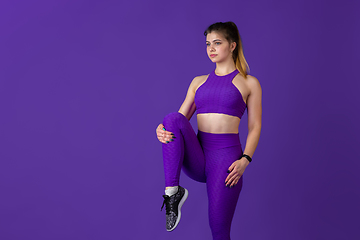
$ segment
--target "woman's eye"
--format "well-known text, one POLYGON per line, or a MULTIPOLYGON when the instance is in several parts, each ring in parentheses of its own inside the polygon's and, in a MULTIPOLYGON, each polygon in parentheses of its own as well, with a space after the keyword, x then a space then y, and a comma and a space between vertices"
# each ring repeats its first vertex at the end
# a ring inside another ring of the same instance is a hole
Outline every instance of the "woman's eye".
POLYGON ((216 42, 216 45, 222 44, 220 42, 216 42))

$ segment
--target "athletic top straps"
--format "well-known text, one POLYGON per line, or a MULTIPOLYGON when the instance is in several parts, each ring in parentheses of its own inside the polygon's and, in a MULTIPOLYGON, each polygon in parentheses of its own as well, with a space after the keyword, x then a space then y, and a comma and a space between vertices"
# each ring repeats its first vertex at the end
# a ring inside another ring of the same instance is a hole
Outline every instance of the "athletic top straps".
POLYGON ((206 81, 196 90, 195 97, 195 103, 197 111, 197 114, 202 113, 221 113, 239 117, 240 119, 244 113, 247 106, 246 105, 240 92, 237 88, 232 82, 233 78, 240 72, 237 69, 232 72, 228 74, 223 76, 219 76, 215 74, 215 70, 210 73, 206 81))

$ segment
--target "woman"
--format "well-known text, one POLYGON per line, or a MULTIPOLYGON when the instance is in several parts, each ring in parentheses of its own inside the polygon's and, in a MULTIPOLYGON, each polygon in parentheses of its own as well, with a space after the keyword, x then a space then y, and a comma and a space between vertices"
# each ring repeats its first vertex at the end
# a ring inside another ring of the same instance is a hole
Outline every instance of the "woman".
POLYGON ((236 25, 232 22, 219 22, 211 25, 205 30, 207 53, 211 61, 216 63, 216 69, 208 75, 195 77, 190 84, 186 97, 178 112, 174 112, 166 115, 162 123, 156 129, 157 137, 162 144, 166 186, 163 205, 166 205, 166 226, 168 231, 172 231, 178 225, 181 215, 181 208, 188 195, 188 191, 179 185, 180 168, 191 178, 200 182, 206 182, 209 204, 209 222, 214 240, 230 239, 230 228, 239 195, 242 188, 243 174, 253 155, 258 143, 261 129, 262 102, 262 91, 258 80, 254 77, 247 74, 248 66, 243 54, 241 39, 236 25), (245 149, 243 153, 240 143, 238 129, 241 117, 247 107, 248 113, 248 134, 245 149), (189 122, 196 109, 197 113, 198 133, 196 135, 189 122))

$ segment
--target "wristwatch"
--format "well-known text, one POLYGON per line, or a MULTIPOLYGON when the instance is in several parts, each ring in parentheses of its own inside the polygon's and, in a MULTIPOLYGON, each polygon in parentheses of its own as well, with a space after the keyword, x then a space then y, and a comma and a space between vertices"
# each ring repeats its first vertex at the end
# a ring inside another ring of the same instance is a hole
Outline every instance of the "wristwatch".
POLYGON ((250 163, 252 160, 253 159, 249 156, 245 154, 243 154, 242 157, 245 157, 250 163))

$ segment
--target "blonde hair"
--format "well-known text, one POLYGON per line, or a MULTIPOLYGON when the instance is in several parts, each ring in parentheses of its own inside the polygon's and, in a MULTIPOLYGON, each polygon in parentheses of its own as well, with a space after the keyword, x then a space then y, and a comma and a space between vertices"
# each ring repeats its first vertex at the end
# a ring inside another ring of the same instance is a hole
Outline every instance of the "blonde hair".
POLYGON ((205 36, 213 31, 219 32, 222 33, 229 43, 235 42, 236 46, 232 54, 233 59, 236 67, 245 79, 250 71, 250 70, 249 66, 245 58, 243 50, 243 47, 240 34, 239 33, 238 29, 235 23, 234 23, 230 21, 228 22, 218 22, 211 25, 203 32, 205 36))

